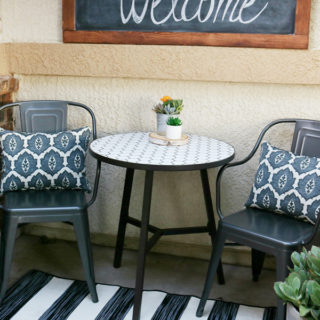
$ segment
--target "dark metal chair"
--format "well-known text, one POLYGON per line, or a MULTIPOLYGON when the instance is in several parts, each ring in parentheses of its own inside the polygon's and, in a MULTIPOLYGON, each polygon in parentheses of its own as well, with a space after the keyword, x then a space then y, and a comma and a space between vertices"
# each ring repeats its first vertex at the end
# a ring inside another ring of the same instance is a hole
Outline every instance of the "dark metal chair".
MULTIPOLYGON (((78 245, 88 287, 93 303, 98 301, 96 289, 90 239, 87 209, 96 199, 100 174, 101 162, 97 161, 94 186, 91 198, 87 200, 85 196, 86 192, 81 190, 47 190, 37 191, 33 190, 25 191, 17 191, 4 193, 0 208, 2 212, 2 226, 0 256, 0 301, 2 301, 6 292, 9 276, 17 228, 22 225, 35 222, 65 222, 73 225, 77 237, 78 245)), ((67 123, 68 107, 71 106, 86 110, 90 114, 92 130, 92 139, 97 138, 95 117, 91 109, 83 104, 66 101, 27 101, 8 104, 0 107, 0 111, 10 107, 18 107, 20 110, 21 131, 30 133, 41 132, 52 133, 67 130, 67 123)))
MULTIPOLYGON (((221 168, 218 174, 216 185, 216 200, 217 210, 220 220, 212 252, 206 280, 202 296, 197 311, 197 317, 202 316, 205 304, 210 292, 219 260, 223 250, 224 244, 227 239, 252 248, 253 261, 257 261, 253 268, 253 279, 256 281, 261 270, 265 253, 274 255, 276 259, 277 281, 283 281, 288 274, 288 267, 291 263, 290 258, 291 253, 296 250, 300 250, 302 246, 310 244, 315 239, 320 222, 320 216, 318 217, 315 225, 296 220, 290 217, 252 208, 246 208, 230 215, 226 216, 223 215, 220 207, 220 189, 222 174, 226 169, 244 164, 252 158, 258 149, 261 142, 266 132, 275 125, 286 123, 295 123, 295 128, 292 141, 291 151, 297 155, 316 156, 320 157, 320 121, 296 119, 284 119, 274 121, 267 125, 261 133, 253 149, 247 157, 242 160, 227 164, 221 168)), ((277 307, 277 319, 285 319, 285 307, 282 301, 278 298, 277 307)))

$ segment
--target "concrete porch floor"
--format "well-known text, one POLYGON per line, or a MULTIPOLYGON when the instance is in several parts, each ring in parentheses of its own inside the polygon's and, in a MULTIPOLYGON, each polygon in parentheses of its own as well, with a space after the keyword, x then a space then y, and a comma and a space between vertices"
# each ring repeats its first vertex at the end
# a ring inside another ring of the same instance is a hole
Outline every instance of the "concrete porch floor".
MULTIPOLYGON (((74 279, 84 279, 82 267, 76 243, 59 240, 52 240, 44 241, 39 237, 23 235, 17 239, 14 254, 13 264, 11 270, 10 284, 12 284, 29 270, 35 269, 50 273, 57 276, 74 279)), ((208 265, 208 261, 198 259, 186 258, 160 254, 148 253, 144 289, 160 290, 173 293, 200 296, 203 288, 208 265)), ((246 267, 224 265, 224 272, 226 281, 226 285, 219 285, 215 282, 211 291, 211 298, 221 298, 226 301, 258 306, 275 306, 275 296, 273 292, 273 283, 275 279, 275 271, 263 270, 259 281, 255 283, 251 279, 251 269, 246 267)), ((113 268, 113 262, 114 248, 100 246, 93 246, 93 251, 96 283, 115 284, 127 287, 134 287, 135 279, 137 252, 128 250, 124 251, 122 265, 119 269, 113 268)))

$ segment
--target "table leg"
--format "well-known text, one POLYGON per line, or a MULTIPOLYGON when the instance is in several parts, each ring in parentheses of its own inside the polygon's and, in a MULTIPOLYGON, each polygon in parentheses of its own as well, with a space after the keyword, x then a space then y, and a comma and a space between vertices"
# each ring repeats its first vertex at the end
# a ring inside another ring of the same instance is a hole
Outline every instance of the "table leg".
POLYGON ((132 186, 134 173, 134 169, 129 168, 126 170, 126 174, 123 195, 121 209, 119 224, 118 229, 117 239, 114 260, 114 267, 118 269, 121 265, 122 256, 124 244, 125 235, 127 222, 129 212, 129 208, 132 186))
POLYGON ((148 227, 150 215, 151 200, 152 194, 153 175, 153 171, 146 171, 145 180, 143 202, 142 214, 140 235, 139 246, 138 259, 136 275, 136 281, 134 303, 133 316, 132 320, 139 320, 140 318, 141 307, 143 287, 145 266, 145 260, 147 251, 148 231, 148 227))
MULTIPOLYGON (((208 173, 206 169, 202 169, 204 170, 200 170, 201 176, 202 185, 206 209, 208 221, 208 227, 211 238, 212 245, 213 245, 215 237, 216 231, 216 226, 214 218, 214 212, 212 203, 212 199, 210 190, 210 186, 208 177, 208 173)), ((219 264, 217 270, 218 282, 219 284, 223 284, 225 283, 222 265, 221 261, 220 259, 219 264)))

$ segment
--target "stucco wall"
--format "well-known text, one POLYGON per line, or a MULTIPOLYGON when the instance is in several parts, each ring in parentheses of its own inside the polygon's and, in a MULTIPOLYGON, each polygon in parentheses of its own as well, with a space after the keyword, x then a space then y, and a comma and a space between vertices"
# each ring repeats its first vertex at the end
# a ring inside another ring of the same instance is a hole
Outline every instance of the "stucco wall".
MULTIPOLYGON (((101 135, 105 132, 121 132, 141 130, 152 131, 155 127, 155 116, 151 109, 151 103, 164 93, 174 93, 175 96, 184 98, 186 106, 182 117, 186 131, 211 136, 233 144, 237 153, 237 159, 245 156, 253 145, 261 128, 271 120, 283 117, 320 118, 318 103, 320 99, 320 91, 318 86, 214 83, 210 82, 189 82, 154 80, 60 77, 21 76, 18 98, 23 100, 31 97, 37 99, 47 98, 51 99, 55 98, 77 100, 92 106, 98 117, 98 129, 101 135)), ((167 223, 173 227, 175 223, 183 225, 198 224, 205 220, 202 196, 199 191, 201 187, 198 172, 189 173, 156 173, 151 221, 160 225, 167 223)), ((98 211, 92 214, 93 231, 115 233, 121 198, 124 170, 105 164, 100 190, 99 200, 97 204, 98 211)), ((228 190, 229 199, 235 199, 228 204, 228 208, 236 208, 235 202, 244 203, 252 177, 246 177, 255 166, 254 161, 246 171, 239 172, 235 175, 231 174, 226 180, 225 190, 228 190)), ((138 173, 132 204, 135 217, 140 213, 142 190, 142 174, 138 173)), ((284 141, 291 130, 287 129, 285 135, 273 140, 275 144, 290 147, 284 141)), ((191 236, 192 242, 199 242, 201 238, 197 235, 191 236)), ((213 178, 216 170, 210 170, 213 178)))
POLYGON ((8 61, 6 53, 6 45, 0 42, 0 73, 1 75, 5 75, 8 74, 9 70, 8 69, 8 61))
POLYGON ((8 72, 8 61, 6 55, 6 49, 5 51, 6 46, 7 45, 3 44, 3 39, 2 20, 2 0, 0 0, 0 75, 7 74, 8 72))
POLYGON ((320 50, 282 50, 231 48, 178 46, 144 46, 122 45, 55 44, 33 43, 9 43, 8 48, 10 70, 16 74, 33 75, 51 75, 68 76, 146 79, 155 79, 188 81, 232 82, 241 83, 314 84, 320 84, 320 50))
MULTIPOLYGON (((150 109, 162 95, 185 99, 185 109, 182 116, 185 131, 212 136, 230 143, 235 147, 237 160, 249 152, 260 130, 271 120, 284 117, 320 118, 320 0, 313 0, 309 51, 194 47, 119 46, 103 45, 61 45, 61 0, 0 0, 3 27, 0 39, 7 43, 9 71, 15 73, 21 82, 17 98, 21 100, 32 99, 70 99, 91 105, 98 117, 98 129, 101 135, 107 132, 123 132, 137 130, 155 130, 155 116, 150 109)), ((160 226, 173 226, 196 225, 205 223, 205 211, 198 172, 183 173, 157 173, 155 177, 151 222, 160 226)), ((116 234, 125 170, 104 164, 98 200, 91 210, 91 226, 93 232, 111 235, 116 234)), ((223 197, 226 211, 241 207, 248 193, 256 165, 253 160, 245 170, 229 172, 226 176, 223 197)), ((143 172, 137 172, 134 183, 134 193, 132 199, 132 215, 138 217, 141 211, 143 172)), ((195 244, 208 245, 210 241, 206 235, 170 237, 169 240, 195 244)), ((287 139, 291 131, 289 127, 270 141, 278 146, 289 147, 287 139)), ((128 228, 129 235, 137 237, 137 229, 128 228)), ((210 170, 213 186, 216 170, 210 170)))
POLYGON ((0 14, 2 14, 2 40, 5 42, 42 42, 46 43, 62 41, 61 28, 62 10, 61 12, 62 1, 58 0, 1 0, 0 4, 3 7, 0 10, 0 14))

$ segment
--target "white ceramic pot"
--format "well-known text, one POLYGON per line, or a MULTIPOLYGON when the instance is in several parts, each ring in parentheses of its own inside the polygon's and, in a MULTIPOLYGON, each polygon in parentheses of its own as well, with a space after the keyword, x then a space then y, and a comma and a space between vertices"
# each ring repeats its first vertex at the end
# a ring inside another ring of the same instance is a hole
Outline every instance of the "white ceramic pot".
POLYGON ((182 134, 182 125, 178 126, 176 126, 166 125, 166 138, 171 139, 180 139, 182 134))
POLYGON ((173 117, 175 118, 179 116, 180 115, 173 115, 157 113, 157 133, 160 134, 165 135, 166 129, 166 125, 168 118, 173 117))
POLYGON ((302 320, 302 319, 299 314, 299 313, 292 304, 287 303, 287 309, 286 320, 302 320))

